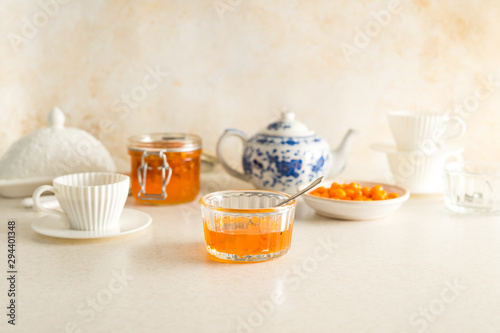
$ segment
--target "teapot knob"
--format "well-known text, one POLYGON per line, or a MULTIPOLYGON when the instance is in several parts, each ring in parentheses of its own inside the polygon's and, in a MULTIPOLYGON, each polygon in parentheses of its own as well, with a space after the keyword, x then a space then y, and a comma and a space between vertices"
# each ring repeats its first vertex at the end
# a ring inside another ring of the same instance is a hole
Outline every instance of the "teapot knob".
POLYGON ((293 112, 289 111, 282 111, 281 115, 281 119, 279 120, 284 121, 293 122, 295 119, 295 114, 293 112))

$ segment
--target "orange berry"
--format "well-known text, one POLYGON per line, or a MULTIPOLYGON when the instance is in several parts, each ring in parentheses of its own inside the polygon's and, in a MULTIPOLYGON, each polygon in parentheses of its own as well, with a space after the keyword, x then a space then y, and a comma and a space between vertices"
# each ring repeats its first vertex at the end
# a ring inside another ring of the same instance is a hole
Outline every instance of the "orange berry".
POLYGON ((354 191, 353 195, 353 199, 357 199, 358 198, 362 199, 363 195, 361 191, 362 190, 352 190, 354 191))
POLYGON ((347 186, 350 188, 354 190, 360 190, 361 188, 360 184, 356 183, 352 182, 354 183, 351 183, 347 186))
POLYGON ((337 199, 345 199, 346 195, 346 192, 341 188, 337 188, 333 190, 334 192, 334 197, 337 199))
POLYGON ((370 187, 363 187, 361 190, 364 196, 369 197, 371 195, 371 191, 370 187))
POLYGON ((372 187, 370 193, 371 191, 372 196, 373 196, 383 191, 384 190, 382 185, 376 185, 372 187))
POLYGON ((391 192, 388 196, 388 199, 392 199, 400 197, 399 196, 399 194, 394 192, 392 194, 391 192))
POLYGON ((354 194, 354 190, 350 189, 351 188, 347 188, 345 189, 346 197, 353 198, 354 194))
POLYGON ((330 188, 319 187, 308 193, 321 197, 342 200, 368 201, 379 200, 384 200, 398 198, 399 194, 394 192, 388 193, 385 191, 382 185, 376 185, 371 188, 367 186, 363 187, 359 184, 353 182, 349 184, 340 184, 335 182, 330 185, 330 188))
POLYGON ((317 193, 322 193, 326 192, 326 188, 322 186, 323 187, 319 187, 314 190, 315 191, 317 191, 317 193))
POLYGON ((379 192, 372 195, 372 199, 375 200, 385 200, 387 197, 387 195, 384 190, 383 192, 379 192))

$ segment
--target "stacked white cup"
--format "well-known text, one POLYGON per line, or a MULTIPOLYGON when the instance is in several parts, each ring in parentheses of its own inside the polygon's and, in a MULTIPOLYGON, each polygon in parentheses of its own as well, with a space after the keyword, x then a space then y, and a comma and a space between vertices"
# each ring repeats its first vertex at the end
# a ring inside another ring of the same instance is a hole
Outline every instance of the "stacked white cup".
POLYGON ((442 193, 442 181, 443 169, 446 162, 453 158, 460 160, 462 149, 457 147, 450 147, 446 145, 447 141, 460 137, 465 133, 466 123, 459 117, 441 113, 402 110, 388 112, 388 120, 396 145, 380 144, 371 145, 373 149, 386 153, 389 164, 395 183, 399 186, 405 187, 413 193, 442 193))

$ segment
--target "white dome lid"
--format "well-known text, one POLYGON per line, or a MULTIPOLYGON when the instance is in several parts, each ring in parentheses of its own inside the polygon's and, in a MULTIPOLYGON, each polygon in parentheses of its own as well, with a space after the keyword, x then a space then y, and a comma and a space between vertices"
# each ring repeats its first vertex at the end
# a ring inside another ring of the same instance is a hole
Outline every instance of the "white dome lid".
POLYGON ((85 131, 75 128, 64 127, 65 115, 57 106, 49 114, 47 118, 49 126, 32 132, 15 142, 11 146, 0 160, 0 178, 5 180, 39 178, 43 177, 54 178, 61 175, 73 173, 106 171, 115 172, 116 167, 108 151, 101 142, 85 131))
POLYGON ((295 113, 287 111, 282 111, 279 120, 272 123, 268 125, 258 133, 260 134, 273 136, 294 137, 299 137, 310 136, 315 134, 315 132, 311 130, 305 125, 302 122, 295 120, 295 113))

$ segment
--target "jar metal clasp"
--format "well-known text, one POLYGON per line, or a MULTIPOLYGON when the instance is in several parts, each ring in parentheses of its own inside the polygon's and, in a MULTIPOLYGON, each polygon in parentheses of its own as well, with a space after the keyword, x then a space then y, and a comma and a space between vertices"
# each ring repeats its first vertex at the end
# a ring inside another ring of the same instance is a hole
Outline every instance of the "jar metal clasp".
POLYGON ((164 200, 167 196, 166 187, 170 180, 172 174, 172 170, 168 163, 166 158, 165 151, 161 150, 159 152, 153 153, 149 153, 146 151, 143 152, 141 159, 141 164, 138 170, 138 180, 140 187, 138 194, 138 198, 145 200, 164 200), (157 155, 162 158, 163 162, 161 166, 156 168, 161 171, 162 177, 162 194, 150 194, 146 193, 146 184, 147 174, 148 170, 153 170, 153 168, 149 166, 146 160, 147 156, 157 155))

